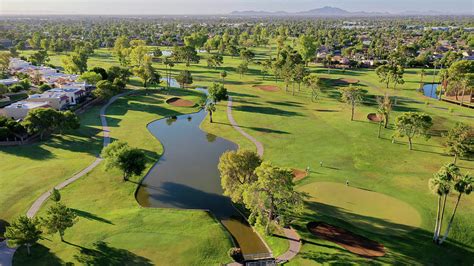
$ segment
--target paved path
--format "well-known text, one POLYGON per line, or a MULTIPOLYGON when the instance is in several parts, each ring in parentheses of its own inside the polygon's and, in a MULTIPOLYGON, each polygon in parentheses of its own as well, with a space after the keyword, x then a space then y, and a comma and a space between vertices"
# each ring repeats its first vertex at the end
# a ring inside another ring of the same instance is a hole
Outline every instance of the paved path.
POLYGON ((264 150, 262 143, 257 140, 252 136, 245 132, 237 123, 233 117, 232 112, 232 98, 230 95, 228 98, 227 113, 228 119, 232 126, 240 133, 245 137, 255 144, 255 145, 257 149, 257 154, 261 157, 263 156, 264 150))
POLYGON ((301 248, 301 240, 299 236, 296 231, 292 228, 283 228, 285 236, 286 236, 289 241, 289 248, 285 253, 281 255, 276 258, 277 263, 283 263, 289 261, 295 257, 297 255, 301 248))
MULTIPOLYGON (((288 261, 292 259, 297 255, 300 250, 301 246, 301 241, 299 236, 296 231, 292 228, 283 228, 285 236, 286 236, 289 242, 289 249, 283 254, 277 257, 276 260, 279 263, 283 263, 288 261)), ((247 133, 239 126, 235 120, 232 115, 232 97, 229 96, 227 108, 227 113, 228 119, 232 126, 245 137, 251 141, 256 145, 257 149, 257 153, 262 157, 264 152, 263 144, 247 133)))
MULTIPOLYGON (((101 108, 100 113, 101 122, 102 126, 103 140, 103 147, 107 146, 110 142, 110 130, 107 123, 106 116, 106 109, 114 102, 119 98, 133 93, 136 91, 127 91, 127 92, 119 94, 113 97, 101 108)), ((98 155, 97 158, 88 166, 84 169, 73 176, 69 178, 55 187, 55 188, 59 190, 67 186, 87 174, 95 168, 103 160, 98 155)), ((0 242, 0 266, 11 266, 14 252, 15 252, 16 248, 8 248, 5 241, 0 242)), ((41 207, 51 195, 52 189, 50 189, 42 195, 35 201, 27 212, 27 216, 31 218, 35 216, 41 207)))

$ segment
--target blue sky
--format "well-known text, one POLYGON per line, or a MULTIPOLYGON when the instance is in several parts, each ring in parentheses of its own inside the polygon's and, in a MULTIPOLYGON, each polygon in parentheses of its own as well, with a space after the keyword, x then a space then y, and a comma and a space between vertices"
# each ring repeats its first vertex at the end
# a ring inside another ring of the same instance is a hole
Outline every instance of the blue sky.
POLYGON ((453 13, 474 14, 474 0, 0 0, 0 14, 223 14, 236 10, 295 11, 299 11, 328 6, 338 7, 351 11, 384 11, 396 13, 409 10, 424 11, 432 10, 453 13))

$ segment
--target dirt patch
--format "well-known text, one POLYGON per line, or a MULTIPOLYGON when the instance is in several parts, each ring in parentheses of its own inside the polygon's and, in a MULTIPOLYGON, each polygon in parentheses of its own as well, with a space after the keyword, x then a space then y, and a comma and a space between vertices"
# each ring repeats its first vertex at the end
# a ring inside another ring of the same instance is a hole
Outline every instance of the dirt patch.
POLYGON ((173 97, 166 100, 167 105, 168 104, 179 107, 191 107, 195 105, 195 103, 191 101, 182 99, 178 97, 173 97))
POLYGON ((380 122, 381 120, 381 119, 377 114, 373 113, 369 113, 367 116, 367 118, 369 121, 376 122, 380 122))
POLYGON ((265 91, 274 92, 279 91, 280 89, 279 87, 271 85, 254 85, 255 88, 258 88, 265 91))
POLYGON ((307 224, 308 230, 314 235, 323 239, 330 241, 339 245, 351 252, 358 255, 365 257, 380 257, 385 255, 385 250, 383 245, 377 242, 364 237, 353 233, 344 229, 324 223, 320 222, 311 222, 307 224))
POLYGON ((307 175, 306 171, 299 169, 297 169, 293 168, 292 171, 294 177, 294 181, 297 181, 302 179, 307 176, 307 175))
POLYGON ((358 79, 348 78, 340 78, 342 79, 338 79, 342 82, 349 84, 355 84, 359 83, 359 80, 358 79))

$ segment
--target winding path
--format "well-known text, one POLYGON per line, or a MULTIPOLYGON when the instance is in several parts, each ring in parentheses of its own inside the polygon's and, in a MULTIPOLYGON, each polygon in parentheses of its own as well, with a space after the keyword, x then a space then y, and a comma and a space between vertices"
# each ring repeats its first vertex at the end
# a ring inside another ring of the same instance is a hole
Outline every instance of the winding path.
MULTIPOLYGON (((103 147, 106 147, 110 142, 110 130, 107 123, 106 116, 106 109, 114 102, 119 98, 136 92, 137 91, 132 90, 113 96, 100 110, 100 117, 102 126, 103 140, 103 147)), ((95 168, 103 159, 98 155, 96 159, 88 166, 63 182, 54 187, 59 190, 67 186, 87 174, 95 168)), ((12 262, 13 256, 17 248, 10 248, 6 245, 6 241, 2 241, 4 242, 0 242, 0 266, 11 266, 12 262)), ((52 189, 50 189, 39 197, 32 205, 27 212, 27 216, 31 218, 35 216, 41 207, 51 195, 52 189)))
MULTIPOLYGON (((284 233, 289 242, 289 249, 285 253, 281 255, 276 258, 277 263, 282 263, 287 262, 292 259, 297 255, 301 248, 301 241, 299 236, 296 231, 292 228, 283 228, 284 233)), ((257 149, 257 152, 260 157, 263 157, 264 149, 263 144, 247 133, 238 125, 234 118, 232 114, 232 98, 230 95, 228 99, 227 109, 227 113, 228 119, 230 123, 233 127, 236 130, 253 143, 254 143, 257 149)))

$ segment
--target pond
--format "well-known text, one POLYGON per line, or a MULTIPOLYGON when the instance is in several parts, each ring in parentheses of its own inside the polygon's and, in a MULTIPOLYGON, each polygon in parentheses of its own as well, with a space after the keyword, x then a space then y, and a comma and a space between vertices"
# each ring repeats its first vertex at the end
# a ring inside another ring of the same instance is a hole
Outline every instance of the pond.
POLYGON ((439 84, 424 84, 423 88, 423 92, 425 96, 436 99, 439 99, 439 91, 437 91, 439 84))
POLYGON ((209 210, 226 227, 242 250, 244 255, 257 254, 266 254, 270 256, 265 245, 233 205, 228 197, 224 196, 220 183, 220 177, 217 167, 220 155, 228 150, 235 150, 239 147, 235 143, 202 131, 199 126, 206 116, 206 112, 202 110, 196 113, 161 119, 148 124, 148 129, 162 144, 165 152, 144 178, 137 192, 136 197, 139 204, 146 207, 167 208, 196 209, 209 210))

